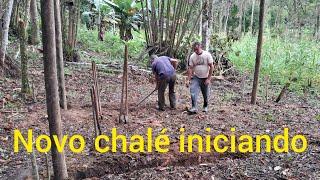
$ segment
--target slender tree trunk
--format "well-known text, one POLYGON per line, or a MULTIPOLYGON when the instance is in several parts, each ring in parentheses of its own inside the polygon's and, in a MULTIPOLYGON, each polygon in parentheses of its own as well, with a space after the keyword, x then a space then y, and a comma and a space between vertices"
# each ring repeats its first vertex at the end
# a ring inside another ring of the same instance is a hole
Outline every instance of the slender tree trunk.
POLYGON ((54 15, 55 13, 55 29, 56 47, 56 51, 57 57, 56 55, 57 61, 57 75, 58 79, 59 91, 60 104, 61 108, 66 109, 67 109, 66 91, 65 86, 64 66, 63 50, 62 41, 62 32, 60 10, 60 0, 55 0, 54 9, 55 7, 54 15))
POLYGON ((68 54, 65 52, 67 52, 68 44, 67 37, 68 39, 67 31, 68 33, 68 25, 67 27, 68 23, 67 14, 65 0, 62 0, 61 3, 61 13, 60 17, 61 16, 62 32, 63 51, 64 55, 68 54))
POLYGON ((25 23, 21 20, 20 22, 19 20, 19 34, 20 48, 21 66, 21 83, 22 87, 21 89, 21 93, 26 94, 31 94, 28 77, 28 61, 26 45, 27 38, 26 35, 26 27, 25 23))
POLYGON ((31 1, 29 0, 24 0, 24 11, 22 17, 23 15, 23 20, 25 24, 26 29, 29 25, 30 13, 30 5, 31 1))
MULTIPOLYGON (((148 28, 146 21, 147 23, 145 14, 144 1, 142 0, 140 1, 141 5, 142 13, 143 26, 145 31, 144 31, 145 33, 147 47, 150 43, 150 40, 149 27, 148 28)), ((113 31, 115 30, 114 28, 113 31)), ((114 11, 113 12, 114 14, 114 11)))
POLYGON ((201 34, 202 40, 202 47, 206 50, 208 50, 207 42, 208 40, 209 24, 209 15, 208 17, 209 10, 209 0, 204 0, 202 1, 204 6, 204 7, 201 18, 202 22, 202 26, 201 30, 202 30, 201 34))
POLYGON ((248 6, 247 1, 245 1, 244 4, 243 19, 243 24, 242 22, 243 26, 243 34, 247 33, 246 32, 246 27, 247 29, 246 24, 246 18, 247 4, 248 6))
MULTIPOLYGON (((46 96, 47 111, 49 123, 49 128, 51 140, 53 141, 53 135, 57 135, 60 142, 62 138, 61 117, 59 105, 58 81, 57 77, 56 60, 56 48, 55 29, 54 6, 54 0, 41 0, 41 7, 42 29, 43 53, 44 73, 46 96)), ((54 142, 51 149, 54 174, 55 179, 65 179, 68 177, 67 170, 64 153, 59 153, 54 142)))
POLYGON ((73 28, 74 28, 73 24, 75 13, 75 9, 74 5, 75 7, 74 3, 73 6, 69 6, 69 10, 68 25, 68 38, 67 43, 68 45, 66 51, 67 49, 67 57, 68 61, 72 61, 73 57, 73 28))
POLYGON ((161 52, 162 50, 163 41, 164 31, 164 13, 165 5, 165 1, 161 1, 161 6, 159 5, 160 10, 159 11, 159 15, 160 17, 159 22, 159 26, 160 28, 158 32, 159 32, 159 48, 161 52))
POLYGON ((224 33, 228 34, 227 33, 228 27, 229 17, 230 15, 231 1, 227 1, 227 5, 225 19, 224 29, 224 33))
POLYGON ((299 37, 300 36, 299 29, 300 25, 299 20, 299 16, 298 12, 299 14, 297 7, 298 9, 297 4, 297 0, 295 0, 293 1, 294 13, 294 18, 293 16, 294 20, 294 24, 295 28, 294 26, 295 37, 299 37))
POLYGON ((316 10, 317 14, 315 26, 315 34, 316 40, 320 40, 320 5, 318 5, 316 10))
POLYGON ((261 60, 262 49, 263 39, 264 21, 264 20, 265 1, 266 0, 260 0, 260 5, 259 24, 259 32, 257 45, 256 60, 254 78, 252 91, 251 104, 256 104, 257 93, 259 81, 259 77, 261 60))
POLYGON ((211 34, 212 36, 213 16, 213 9, 214 1, 212 0, 204 0, 203 3, 204 3, 204 7, 202 15, 202 45, 205 50, 209 50, 210 40, 211 34))
POLYGON ((0 52, 0 76, 4 75, 4 63, 6 50, 8 42, 8 35, 10 22, 11 16, 12 11, 13 3, 14 0, 9 0, 8 3, 8 4, 3 17, 3 23, 2 21, 3 26, 2 33, 1 41, 0 52))
POLYGON ((223 27, 223 21, 224 13, 223 12, 225 11, 221 8, 219 15, 219 32, 222 32, 223 30, 224 25, 223 27))
POLYGON ((98 8, 97 7, 98 15, 98 21, 97 19, 98 23, 97 21, 98 36, 98 40, 103 41, 103 37, 101 38, 102 31, 101 33, 102 30, 101 25, 101 17, 100 4, 98 8))
POLYGON ((242 32, 242 25, 244 14, 243 16, 244 12, 244 5, 245 1, 241 0, 240 0, 239 5, 239 12, 240 10, 239 14, 239 18, 238 33, 241 38, 242 32))
POLYGON ((252 0, 252 4, 251 15, 250 27, 249 32, 251 31, 252 35, 254 31, 253 25, 254 23, 254 17, 255 5, 255 1, 257 0, 252 0))
MULTIPOLYGON (((201 16, 200 17, 201 26, 199 26, 199 36, 202 37, 203 29, 203 15, 201 16)), ((202 8, 204 3, 206 2, 203 2, 207 0, 200 0, 200 8, 202 8)), ((206 10, 206 9, 205 7, 203 10, 203 14, 206 10)))
POLYGON ((11 17, 10 26, 9 26, 12 30, 13 34, 18 35, 17 28, 18 30, 18 22, 20 11, 19 12, 20 7, 19 9, 21 3, 22 2, 18 0, 14 0, 12 10, 11 17))
POLYGON ((147 42, 150 44, 147 44, 153 46, 155 44, 154 39, 154 29, 151 27, 153 27, 152 24, 152 18, 149 12, 149 3, 148 1, 150 0, 146 0, 146 18, 144 19, 147 19, 148 25, 147 24, 149 31, 150 35, 149 36, 149 41, 151 42, 147 42))
POLYGON ((152 20, 151 22, 154 33, 153 35, 154 37, 154 42, 157 43, 158 41, 158 23, 157 19, 158 19, 156 15, 157 14, 155 6, 155 2, 156 4, 155 0, 151 0, 151 20, 152 20))
POLYGON ((39 31, 37 18, 38 16, 37 4, 37 0, 31 0, 30 9, 30 13, 31 25, 30 29, 31 31, 30 40, 30 44, 35 45, 39 43, 39 31))
POLYGON ((69 61, 77 61, 79 60, 75 50, 76 44, 77 35, 78 23, 80 16, 80 0, 75 0, 73 5, 71 6, 69 6, 69 18, 68 35, 67 48, 65 49, 66 51, 66 59, 69 61))
MULTIPOLYGON (((3 11, 4 8, 3 7, 7 4, 5 3, 1 3, 0 6, 0 19, 1 19, 4 12, 3 11)), ((1 25, 0 27, 0 33, 1 31, 1 25)))

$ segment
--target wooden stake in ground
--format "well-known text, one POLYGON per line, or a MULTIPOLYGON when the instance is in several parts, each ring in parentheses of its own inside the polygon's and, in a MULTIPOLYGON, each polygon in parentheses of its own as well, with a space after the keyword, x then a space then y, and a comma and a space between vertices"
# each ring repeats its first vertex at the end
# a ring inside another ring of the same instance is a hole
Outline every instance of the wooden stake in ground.
POLYGON ((101 116, 101 112, 100 114, 101 110, 100 95, 100 90, 98 81, 97 68, 96 64, 93 60, 92 63, 92 74, 93 78, 94 86, 96 90, 97 91, 93 91, 97 94, 98 107, 99 111, 99 116, 101 116))
MULTIPOLYGON (((42 30, 43 52, 44 75, 45 83, 46 97, 47 111, 49 123, 49 129, 51 141, 53 141, 53 135, 56 135, 61 142, 62 138, 61 117, 59 104, 58 81, 57 77, 56 56, 55 28, 54 9, 54 0, 41 0, 41 10, 42 30)), ((54 142, 51 149, 52 159, 54 174, 55 179, 67 179, 68 177, 67 170, 64 153, 59 153, 54 142)))
MULTIPOLYGON (((32 171, 33 179, 37 180, 41 179, 39 177, 38 165, 37 164, 35 152, 36 151, 32 151, 31 159, 32 165, 32 171)), ((33 145, 34 147, 34 144, 33 145)))
POLYGON ((91 98, 92 104, 93 120, 94 120, 94 129, 95 139, 98 135, 97 127, 96 122, 96 117, 97 117, 96 115, 95 102, 93 89, 90 89, 91 98))
POLYGON ((47 178, 47 180, 50 180, 51 179, 50 172, 49 158, 47 153, 45 153, 46 163, 47 178))
POLYGON ((128 46, 126 42, 125 45, 125 51, 124 64, 123 69, 122 86, 122 90, 121 101, 120 108, 119 123, 127 123, 128 117, 128 46))
POLYGON ((265 0, 260 0, 260 6, 259 25, 259 31, 257 47, 256 58, 255 70, 254 77, 253 86, 252 91, 251 104, 256 104, 257 93, 259 81, 259 77, 261 60, 262 49, 263 39, 264 21, 265 0))
POLYGON ((94 126, 95 136, 96 137, 100 135, 101 135, 101 129, 99 121, 102 120, 101 108, 100 99, 100 95, 98 82, 96 66, 95 62, 93 60, 92 65, 92 69, 93 85, 91 90, 90 88, 91 99, 92 101, 94 126))

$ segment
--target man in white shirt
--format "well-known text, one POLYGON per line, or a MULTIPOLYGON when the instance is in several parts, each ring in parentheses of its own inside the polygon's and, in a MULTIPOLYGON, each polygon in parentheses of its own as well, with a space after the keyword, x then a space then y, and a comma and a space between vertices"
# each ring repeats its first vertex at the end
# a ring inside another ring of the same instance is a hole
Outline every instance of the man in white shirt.
POLYGON ((214 68, 213 63, 213 58, 211 54, 207 51, 203 50, 200 43, 196 41, 193 45, 193 48, 194 52, 190 57, 189 61, 188 76, 188 85, 191 84, 190 86, 190 90, 192 102, 192 107, 189 111, 191 112, 189 113, 197 113, 198 109, 197 108, 197 100, 199 95, 200 89, 201 91, 204 99, 203 112, 208 112, 208 102, 210 89, 209 86, 210 85, 213 72, 214 68))

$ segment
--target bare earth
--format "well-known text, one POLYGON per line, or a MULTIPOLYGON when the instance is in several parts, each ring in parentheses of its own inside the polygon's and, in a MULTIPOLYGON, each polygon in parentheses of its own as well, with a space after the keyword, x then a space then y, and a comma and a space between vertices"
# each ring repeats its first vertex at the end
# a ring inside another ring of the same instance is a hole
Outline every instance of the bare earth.
MULTIPOLYGON (((144 72, 134 71, 130 72, 129 87, 130 116, 128 124, 121 124, 117 123, 121 91, 121 74, 110 74, 100 71, 99 76, 103 116, 101 123, 103 134, 110 135, 112 128, 116 127, 119 134, 125 134, 129 137, 134 134, 145 134, 148 127, 152 128, 155 134, 166 128, 171 141, 170 152, 166 154, 152 153, 132 154, 112 153, 100 154, 94 151, 92 141, 94 135, 91 103, 89 91, 92 84, 91 71, 83 66, 83 68, 69 65, 66 86, 68 93, 69 111, 62 111, 63 131, 67 135, 79 134, 83 135, 87 142, 85 151, 80 154, 71 153, 66 147, 66 159, 70 179, 216 179, 320 179, 320 97, 308 93, 303 97, 290 93, 278 104, 272 101, 279 92, 279 87, 270 85, 270 97, 267 103, 263 98, 263 87, 262 85, 258 105, 254 106, 249 104, 251 80, 246 81, 243 98, 241 100, 241 77, 230 77, 212 83, 210 107, 210 112, 206 114, 202 113, 192 116, 187 115, 186 108, 190 103, 189 92, 180 79, 176 87, 179 105, 177 110, 169 110, 159 113, 156 109, 156 94, 152 95, 146 102, 139 107, 135 107, 136 103, 154 89, 154 85, 149 84, 149 76, 144 72), (237 136, 248 134, 252 135, 265 134, 273 135, 283 133, 283 128, 288 127, 291 135, 302 134, 308 138, 308 151, 300 154, 292 153, 281 154, 271 153, 253 154, 229 153, 220 154, 216 153, 179 153, 177 149, 181 126, 185 128, 187 133, 194 134, 206 135, 205 128, 211 128, 212 137, 219 134, 231 135, 230 128, 235 127, 237 136)), ((48 134, 48 123, 46 116, 45 94, 42 68, 33 64, 30 71, 30 78, 33 82, 37 101, 28 100, 24 104, 19 95, 19 80, 6 79, 0 86, 6 97, 5 111, 15 109, 13 113, 5 112, 0 114, 0 179, 20 179, 30 175, 31 161, 31 156, 23 150, 16 154, 13 153, 13 130, 18 129, 26 133, 28 129, 32 128, 35 135, 48 134)), ((46 163, 45 155, 36 152, 37 161, 41 178, 46 179, 46 163)), ((51 166, 51 156, 49 155, 50 164, 51 166)))

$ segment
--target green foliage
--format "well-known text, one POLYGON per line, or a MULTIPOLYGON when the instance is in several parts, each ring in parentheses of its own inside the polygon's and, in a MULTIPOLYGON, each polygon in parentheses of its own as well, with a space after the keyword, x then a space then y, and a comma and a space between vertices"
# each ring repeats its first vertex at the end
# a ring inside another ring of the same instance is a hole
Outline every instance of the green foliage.
POLYGON ((224 54, 224 55, 231 51, 231 49, 232 45, 235 40, 235 37, 231 35, 227 36, 222 34, 215 34, 211 36, 211 42, 210 49, 211 51, 216 53, 217 54, 224 54))
POLYGON ((103 1, 116 11, 116 19, 114 19, 118 22, 119 26, 120 34, 120 38, 127 41, 133 39, 132 33, 131 31, 132 29, 137 32, 139 32, 139 27, 141 23, 142 25, 142 17, 140 13, 139 15, 139 7, 135 0, 115 0, 114 2, 107 0, 103 1))
MULTIPOLYGON (((266 76, 270 76, 272 82, 283 85, 287 82, 293 79, 297 80, 290 86, 292 90, 300 91, 309 88, 316 90, 320 88, 320 44, 313 41, 304 40, 300 41, 286 40, 279 38, 264 37, 263 56, 261 67, 261 72, 260 79, 266 76)), ((255 64, 256 46, 257 39, 250 36, 245 36, 242 40, 235 43, 232 48, 233 51, 230 53, 229 57, 237 68, 242 71, 253 72, 255 64)))
POLYGON ((87 3, 89 7, 85 7, 82 14, 82 22, 86 24, 88 29, 92 29, 94 24, 95 23, 99 24, 101 20, 103 22, 113 23, 114 22, 112 8, 101 0, 91 0, 87 2, 87 3))
MULTIPOLYGON (((124 45, 124 44, 117 34, 116 36, 111 32, 106 32, 104 41, 99 41, 96 37, 98 33, 96 29, 94 30, 87 30, 86 28, 82 27, 79 30, 79 34, 78 39, 82 50, 89 51, 97 53, 102 53, 100 54, 112 60, 117 59, 123 59, 124 45)), ((142 34, 138 33, 134 33, 135 39, 128 42, 129 49, 129 53, 130 57, 138 57, 139 54, 144 50, 145 42, 145 41, 142 34)), ((98 62, 99 61, 103 62, 104 60, 99 59, 98 62)))

